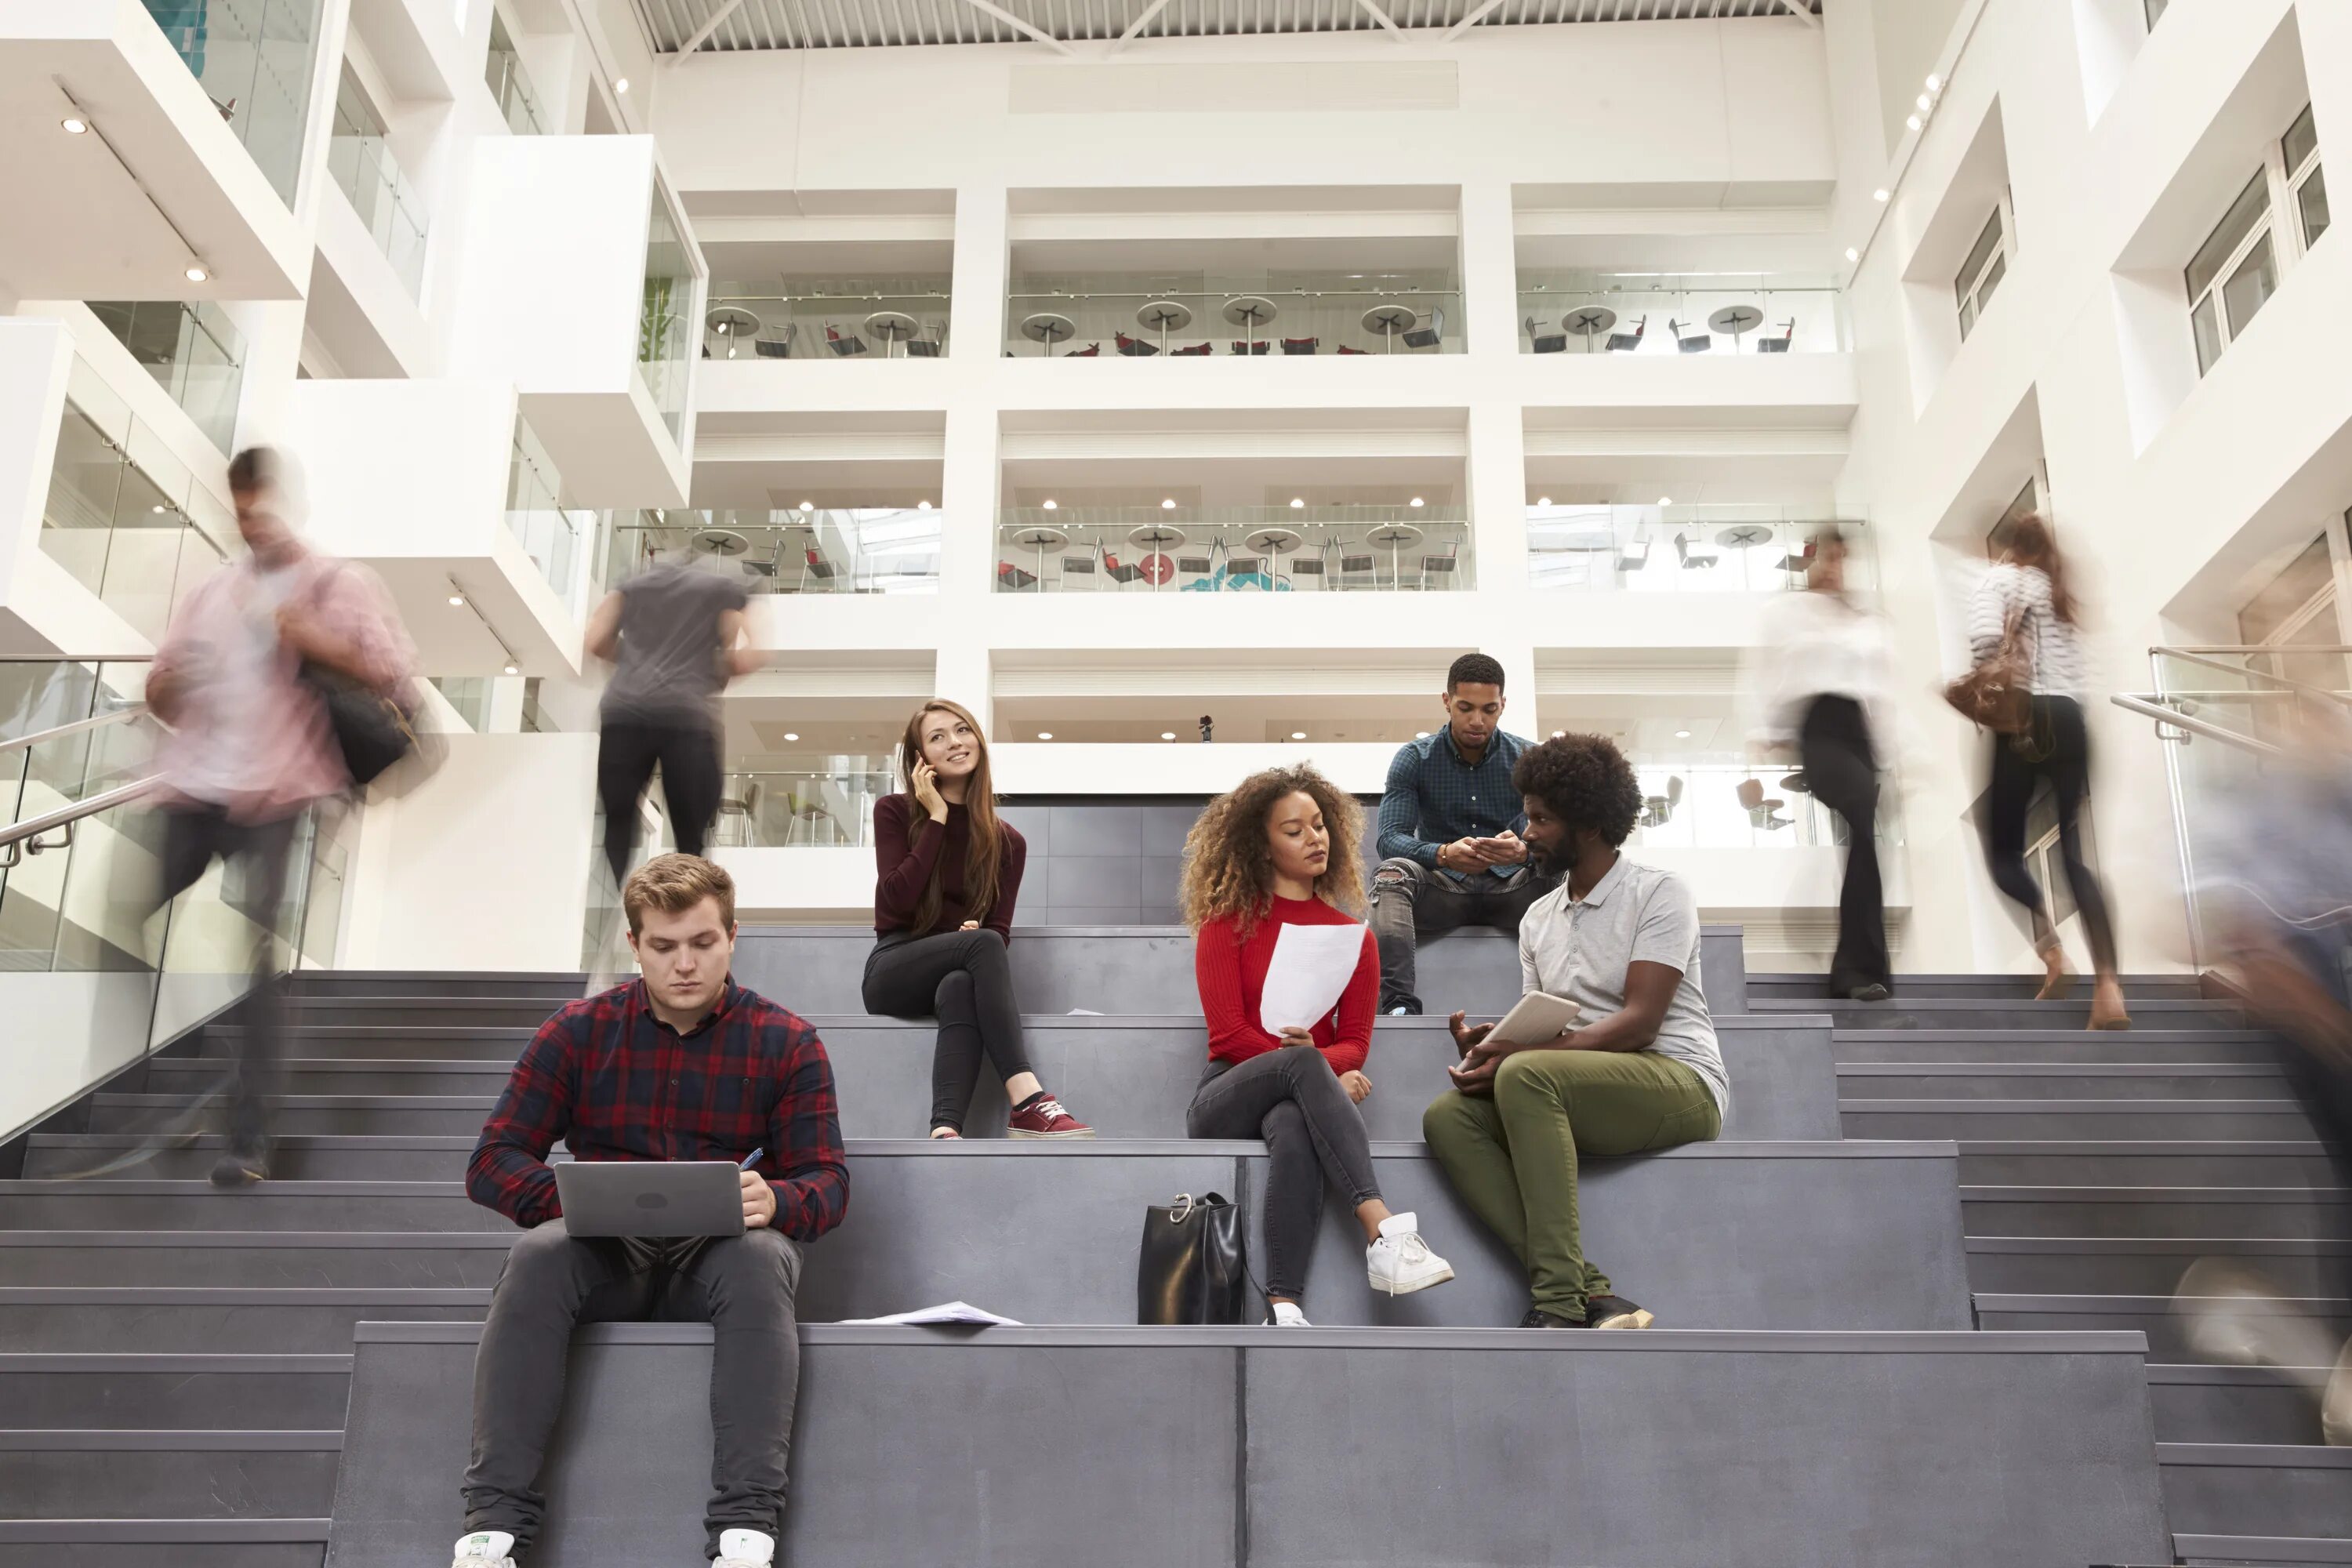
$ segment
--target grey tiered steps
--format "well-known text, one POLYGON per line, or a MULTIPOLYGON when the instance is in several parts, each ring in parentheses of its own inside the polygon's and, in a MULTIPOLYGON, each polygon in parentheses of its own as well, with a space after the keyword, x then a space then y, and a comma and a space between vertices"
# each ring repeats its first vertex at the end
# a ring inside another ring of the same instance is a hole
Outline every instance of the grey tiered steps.
MULTIPOLYGON (((1738 1099, 1725 1142, 1588 1170, 1593 1252, 1663 1322, 1643 1335, 1534 1336, 1503 1329, 1524 1303, 1514 1269, 1455 1207, 1417 1142, 1419 1111, 1451 1054, 1437 1018, 1381 1021, 1369 1069, 1382 1184, 1462 1273, 1452 1286, 1392 1302, 1369 1295, 1343 1215, 1328 1214, 1308 1303, 1313 1332, 1088 1327, 1131 1319, 1133 1241, 1144 1202, 1209 1185, 1255 1204, 1265 1164, 1257 1145, 1172 1142, 1201 1054, 1188 946, 1172 932, 1017 931, 1025 1005, 1120 1015, 1031 1019, 1046 1080, 1107 1134, 1096 1146, 920 1143, 929 1030, 856 1015, 865 931, 747 931, 740 976, 815 1017, 838 1066, 854 1170, 850 1224, 813 1250, 802 1299, 808 1351, 786 1557, 795 1564, 1100 1562, 1106 1537, 1122 1562, 1526 1563, 1558 1557, 1632 1565, 1740 1562, 1904 1564, 2062 1562, 2331 1561, 2333 1467, 2307 1396, 2268 1373, 2145 1362, 2137 1332, 1966 1332, 1970 1284, 1986 1327, 2143 1330, 2168 1349, 2167 1292, 2190 1246, 2240 1253, 2316 1287, 2346 1237, 2340 1194, 2250 1203, 2244 1189, 2322 1187, 2332 1178, 2234 1015, 2177 989, 2135 1005, 2143 1034, 2086 1041, 2010 982, 1907 980, 1898 1003, 1874 1011, 1822 1000, 1817 984, 1742 973, 1734 931, 1709 928, 1704 962, 1738 1099), (824 1323, 957 1295, 1045 1326, 969 1336, 824 1323)), ((0 1328, 1 1563, 318 1565, 341 1567, 427 1561, 452 1538, 474 1338, 510 1228, 456 1187, 501 1066, 576 977, 332 973, 303 977, 278 1181, 251 1194, 210 1192, 211 1140, 135 1170, 61 1181, 120 1151, 138 1121, 207 1080, 236 1025, 222 1024, 105 1086, 0 1157, 0 1328)), ((558 1524, 535 1565, 694 1561, 709 1459, 705 1377, 707 1330, 634 1324, 583 1331, 552 1489, 558 1524)), ((1517 989, 1510 942, 1466 932, 1424 950, 1424 996, 1491 1017, 1517 989)), ((973 1132, 1000 1131, 1001 1101, 974 1112, 973 1132)))

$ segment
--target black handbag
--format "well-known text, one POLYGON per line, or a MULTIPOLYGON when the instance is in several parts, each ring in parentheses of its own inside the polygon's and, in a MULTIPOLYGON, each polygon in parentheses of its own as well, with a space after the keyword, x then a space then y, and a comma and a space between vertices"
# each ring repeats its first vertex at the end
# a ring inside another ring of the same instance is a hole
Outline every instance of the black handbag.
POLYGON ((1173 1205, 1148 1208, 1139 1251, 1138 1280, 1138 1323, 1148 1326, 1231 1325, 1244 1321, 1248 1283, 1244 1236, 1239 1210, 1220 1194, 1212 1193, 1199 1198, 1181 1194, 1173 1205))
POLYGON ((304 663, 299 678, 320 696, 338 747, 354 789, 365 787, 416 748, 416 736, 406 714, 393 700, 373 689, 328 667, 313 662, 304 663))

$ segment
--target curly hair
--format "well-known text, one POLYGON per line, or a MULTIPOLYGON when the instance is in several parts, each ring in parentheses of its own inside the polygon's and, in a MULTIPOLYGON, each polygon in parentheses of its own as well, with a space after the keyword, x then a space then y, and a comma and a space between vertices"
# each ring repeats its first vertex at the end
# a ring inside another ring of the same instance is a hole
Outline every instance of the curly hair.
POLYGON ((1642 810, 1642 794, 1632 766, 1613 742, 1602 735, 1572 733, 1554 737, 1525 751, 1513 768, 1511 783, 1518 794, 1538 797, 1568 826, 1593 830, 1611 847, 1621 846, 1630 835, 1642 810))
POLYGON ((1357 800, 1307 764, 1259 771, 1210 803, 1187 836, 1180 898, 1183 920, 1196 932, 1206 923, 1225 917, 1236 921, 1239 939, 1246 942, 1272 896, 1274 872, 1267 829, 1271 808, 1276 802, 1298 792, 1310 795, 1321 810, 1329 837, 1328 860, 1314 889, 1316 896, 1351 913, 1361 909, 1364 892, 1360 849, 1364 826, 1364 812, 1357 800))

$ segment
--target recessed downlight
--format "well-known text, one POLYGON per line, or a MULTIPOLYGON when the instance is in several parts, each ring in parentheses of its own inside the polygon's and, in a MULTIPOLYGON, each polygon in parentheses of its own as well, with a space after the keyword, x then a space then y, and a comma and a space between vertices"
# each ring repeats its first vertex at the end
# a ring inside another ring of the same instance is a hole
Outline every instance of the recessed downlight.
POLYGON ((932 510, 932 503, 926 500, 920 500, 917 504, 917 509, 920 511, 928 511, 932 510))
POLYGON ((1849 262, 1857 262, 1859 258, 1858 248, 1848 247, 1844 252, 1845 258, 1849 262))
POLYGON ((1163 499, 1160 504, 1162 510, 1174 510, 1178 504, 1172 498, 1163 499))
POLYGON ((782 738, 788 742, 796 742, 801 739, 797 732, 786 732, 782 738))
POLYGON ((1536 504, 1547 508, 1552 504, 1551 500, 1549 496, 1538 497, 1536 504))
POLYGON ((1042 742, 1050 742, 1055 738, 1051 731, 1039 731, 1036 738, 1042 742))
POLYGON ((89 127, 85 121, 78 117, 68 117, 61 121, 62 128, 69 133, 79 135, 87 132, 89 127))
POLYGON ((514 676, 520 673, 519 665, 510 659, 503 668, 503 673, 509 676, 514 676))
POLYGON ((1057 510, 1057 501, 1049 498, 1041 502, 1043 510, 1057 510))
POLYGON ((1416 496, 1410 499, 1408 505, 1412 508, 1418 509, 1423 507, 1424 503, 1423 498, 1416 496))
POLYGON ((628 92, 630 84, 627 77, 622 77, 615 79, 614 86, 616 95, 625 95, 628 92))
POLYGON ((1674 731, 1674 737, 1678 740, 1686 740, 1692 737, 1692 731, 1686 729, 1682 729, 1674 731))
POLYGON ((1290 738, 1294 741, 1305 741, 1308 736, 1306 731, 1292 731, 1290 738))
POLYGON ((447 604, 452 606, 463 606, 467 602, 462 593, 453 592, 447 595, 447 604))
POLYGON ((798 510, 803 513, 812 512, 814 509, 814 502, 809 500, 803 500, 798 505, 798 510))
POLYGON ((1932 73, 1926 77, 1925 85, 1930 92, 1938 90, 1941 84, 1939 76, 1932 73))
POLYGON ((1291 509, 1302 509, 1306 503, 1302 498, 1293 497, 1288 504, 1291 509))
POLYGON ((1891 193, 1888 189, 1882 187, 1874 190, 1873 194, 1873 200, 1883 204, 1890 200, 1891 193))
POLYGON ((1922 121, 1920 116, 1915 113, 1907 117, 1906 123, 1909 130, 1916 132, 1922 128, 1922 121))
POLYGON ((1661 507, 1665 507, 1674 504, 1671 496, 1661 494, 1656 504, 1661 507))
POLYGON ((189 282, 201 283, 209 280, 210 275, 208 269, 202 265, 193 263, 184 269, 184 276, 189 282))
POLYGON ((1177 733, 1171 731, 1161 733, 1160 738, 1163 742, 1174 742, 1177 738, 1177 733))

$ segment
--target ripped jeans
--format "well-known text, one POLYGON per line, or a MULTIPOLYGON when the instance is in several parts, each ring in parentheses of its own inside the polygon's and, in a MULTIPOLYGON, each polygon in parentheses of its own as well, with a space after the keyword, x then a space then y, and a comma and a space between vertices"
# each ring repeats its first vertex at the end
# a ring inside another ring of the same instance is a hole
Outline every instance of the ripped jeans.
POLYGON ((1382 861, 1375 870, 1370 890, 1370 924, 1375 934, 1381 971, 1380 1010, 1384 1014, 1402 1005, 1417 1013, 1423 1009, 1416 991, 1418 940, 1470 925, 1483 925, 1515 934, 1528 908, 1559 886, 1559 878, 1545 876, 1524 865, 1504 878, 1481 870, 1464 879, 1402 857, 1382 861))

